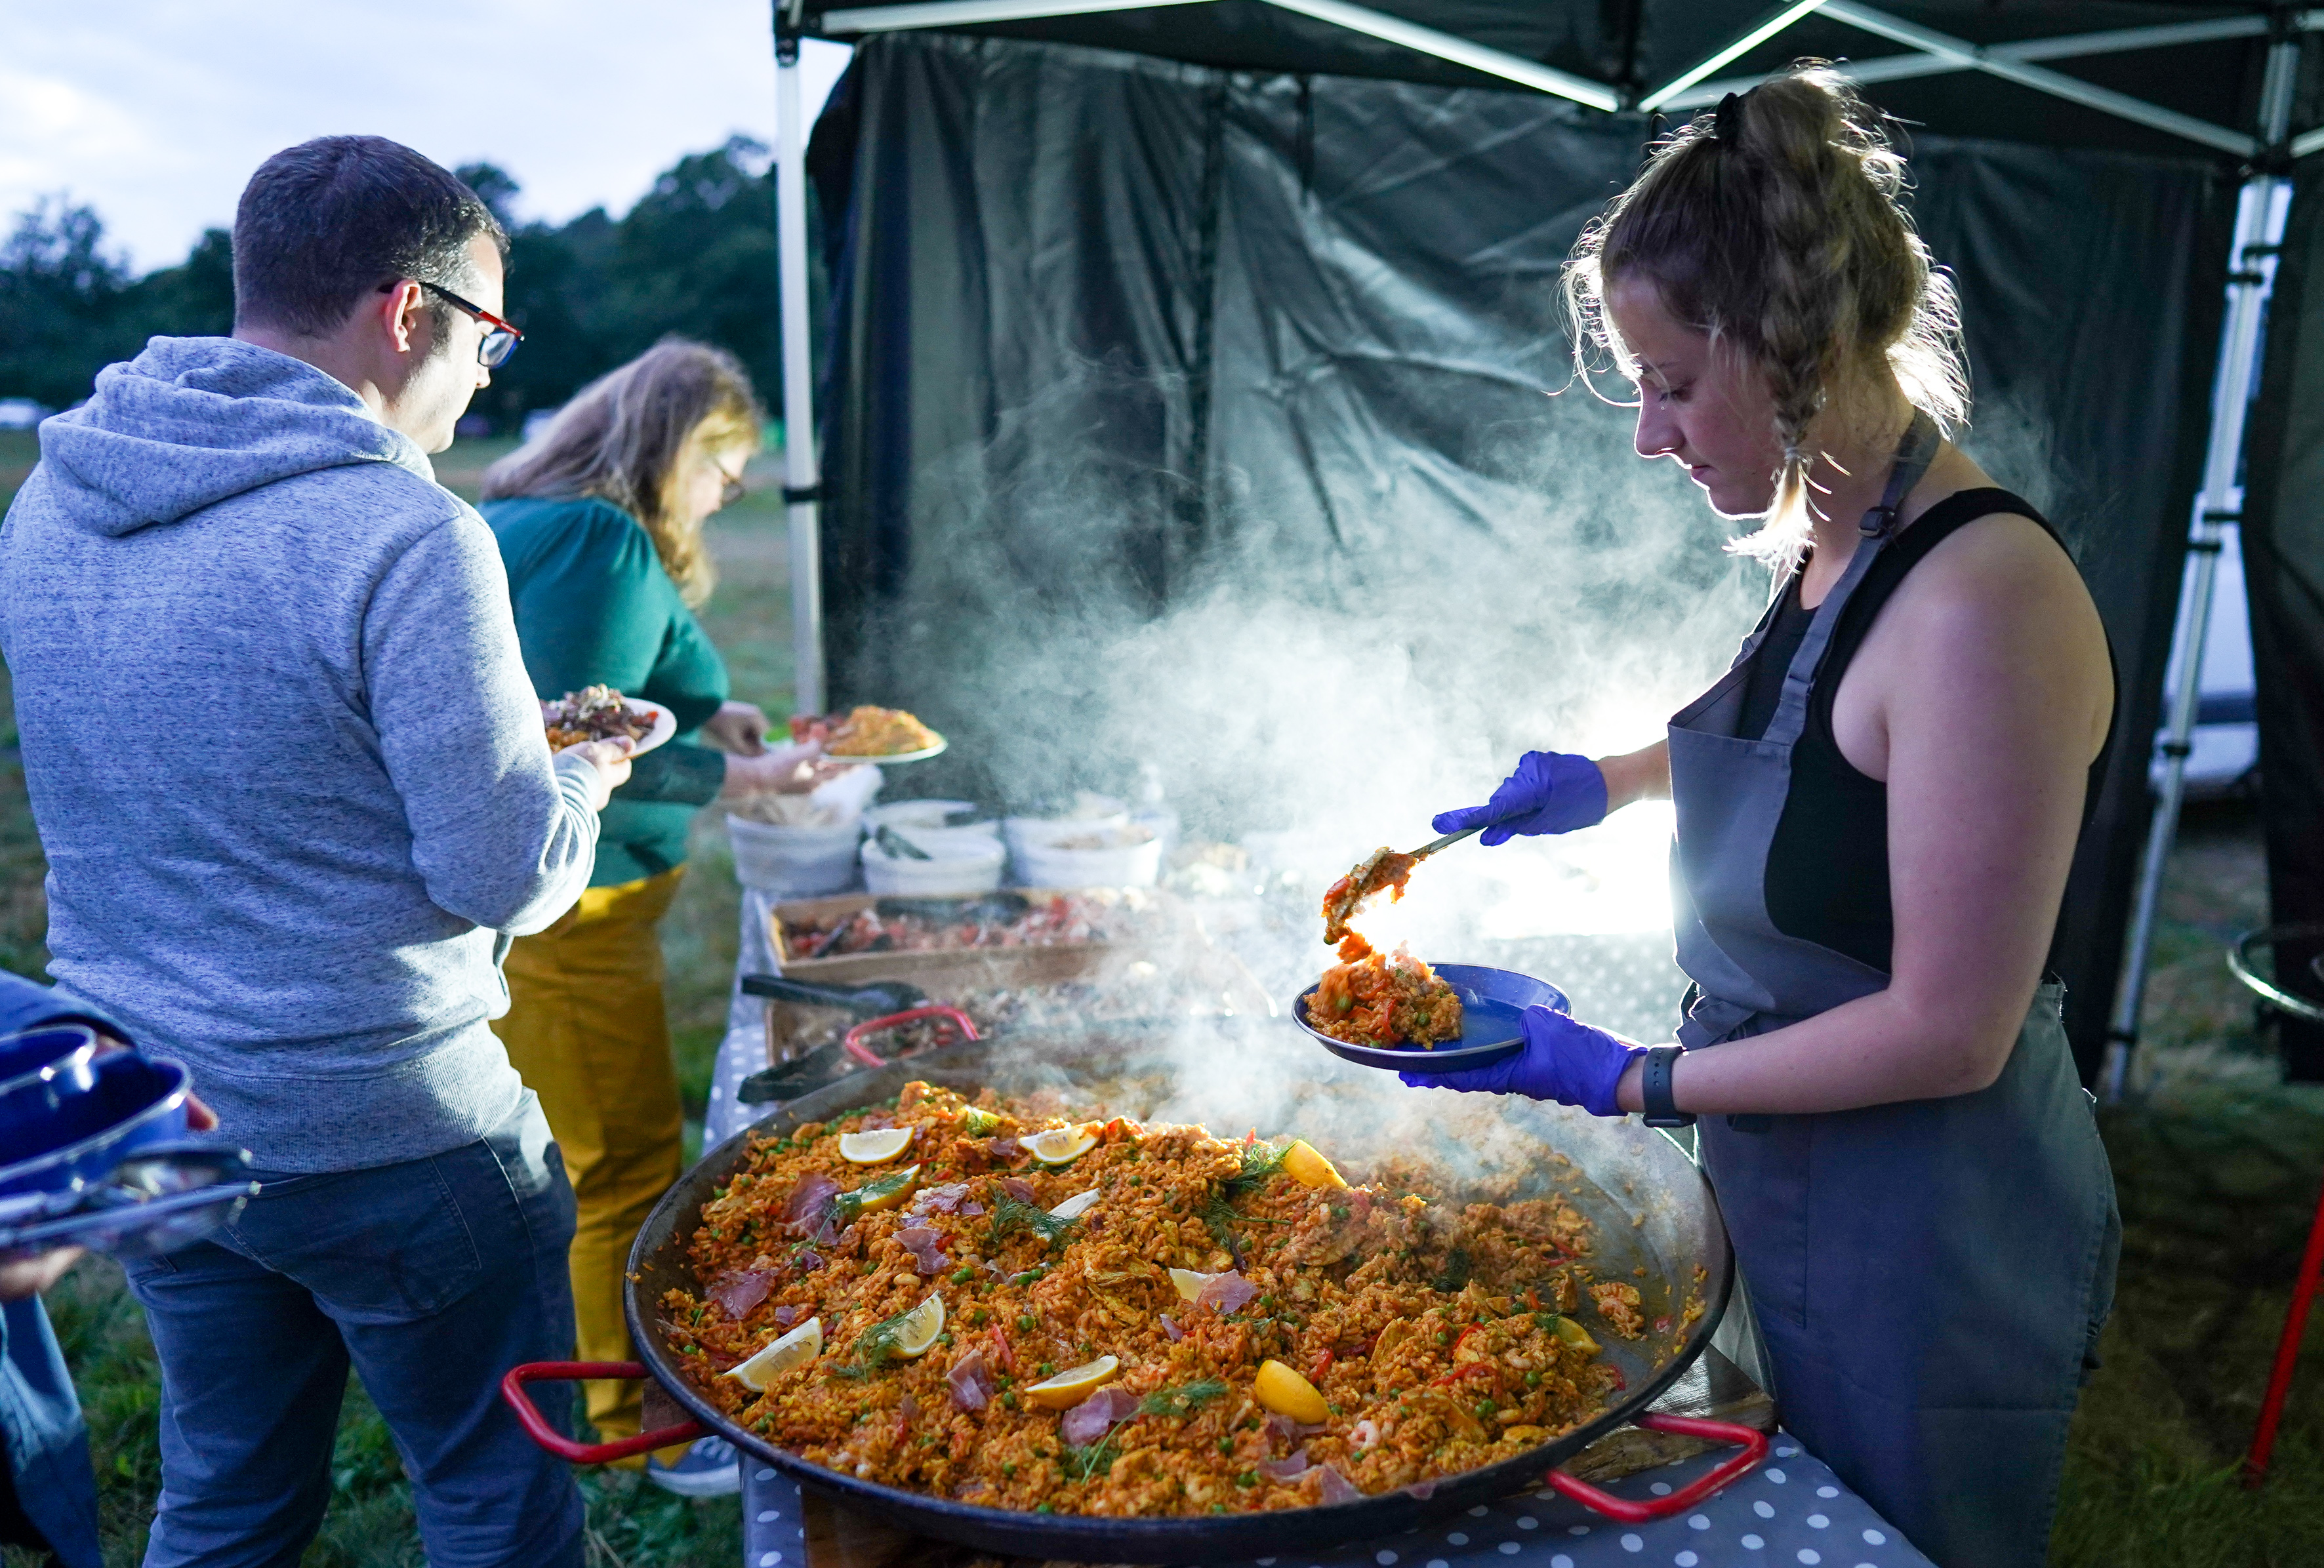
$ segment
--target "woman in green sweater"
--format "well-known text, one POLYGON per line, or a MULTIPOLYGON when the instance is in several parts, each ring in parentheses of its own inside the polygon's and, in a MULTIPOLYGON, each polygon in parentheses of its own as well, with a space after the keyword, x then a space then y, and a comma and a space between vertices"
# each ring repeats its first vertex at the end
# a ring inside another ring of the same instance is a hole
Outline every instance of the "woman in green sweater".
MULTIPOLYGON (((729 701, 727 670, 692 613, 710 595, 715 574, 702 538, 705 520, 741 493, 739 474, 758 446, 764 416, 741 364, 723 351, 673 339, 583 389, 535 440, 486 471, 482 510, 500 542, 526 669, 544 701, 598 682, 669 708, 679 726, 673 742, 640 758, 604 810, 592 883, 575 909, 543 933, 516 940, 505 965, 512 1007, 494 1026, 524 1082, 537 1093, 563 1154, 580 1208, 571 1262, 580 1360, 617 1361, 633 1359, 622 1312, 622 1268, 637 1229, 681 1168, 681 1112, 669 1047, 656 924, 678 890, 694 811, 715 799, 800 784, 798 748, 766 749, 767 719, 754 706, 729 701)), ((589 1417, 608 1441, 640 1431, 638 1385, 594 1381, 586 1390, 589 1417)), ((657 1462, 648 1473, 674 1490, 715 1490, 731 1480, 732 1470, 688 1486, 693 1463, 668 1471, 657 1462)))

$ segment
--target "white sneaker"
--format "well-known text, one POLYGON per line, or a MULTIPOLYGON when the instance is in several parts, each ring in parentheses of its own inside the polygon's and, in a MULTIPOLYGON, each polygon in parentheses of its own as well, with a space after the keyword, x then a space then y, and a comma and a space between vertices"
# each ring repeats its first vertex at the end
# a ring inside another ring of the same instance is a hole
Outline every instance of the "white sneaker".
POLYGON ((649 1457, 645 1471, 647 1481, 676 1494, 692 1499, 739 1494, 742 1485, 737 1450, 725 1439, 713 1435, 697 1439, 676 1463, 665 1466, 658 1457, 649 1457))

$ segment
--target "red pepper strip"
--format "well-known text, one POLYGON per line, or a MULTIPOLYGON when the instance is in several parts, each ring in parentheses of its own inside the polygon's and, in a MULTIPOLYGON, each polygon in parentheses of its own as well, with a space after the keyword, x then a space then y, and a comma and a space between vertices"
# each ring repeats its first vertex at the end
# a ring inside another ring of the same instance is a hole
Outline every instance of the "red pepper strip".
POLYGON ((1314 1367, 1314 1376, 1319 1379, 1323 1377, 1332 1364, 1334 1359, 1334 1351, 1327 1347, 1320 1352, 1314 1367))
POLYGON ((1497 1389, 1502 1385, 1500 1369, 1495 1364, 1486 1360, 1465 1364, 1431 1380, 1430 1387, 1443 1386, 1471 1374, 1483 1372, 1493 1376, 1497 1389))
POLYGON ((1536 1291, 1531 1287, 1527 1287, 1524 1293, 1526 1300, 1533 1310, 1538 1312, 1544 1310, 1541 1306, 1536 1291))

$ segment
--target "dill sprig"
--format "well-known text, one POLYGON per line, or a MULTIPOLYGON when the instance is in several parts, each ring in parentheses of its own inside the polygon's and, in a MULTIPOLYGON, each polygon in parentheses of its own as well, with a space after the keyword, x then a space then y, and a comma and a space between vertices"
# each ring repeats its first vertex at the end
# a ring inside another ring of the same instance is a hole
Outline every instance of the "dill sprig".
POLYGON ((1240 1167, 1236 1174, 1223 1179, 1221 1185, 1223 1194, 1229 1201, 1258 1189, 1280 1170, 1291 1145, 1287 1142, 1280 1146, 1253 1139, 1239 1146, 1240 1167))
POLYGON ((835 1370, 833 1376, 857 1379, 867 1379, 899 1353, 903 1324, 914 1309, 907 1310, 866 1329, 853 1343, 850 1363, 835 1370))
POLYGON ((998 1130, 1001 1119, 992 1112, 973 1105, 964 1107, 961 1112, 960 1121, 964 1133, 970 1137, 984 1137, 998 1130))
POLYGON ((1053 1245, 1064 1238, 1077 1221, 1059 1217, 1037 1205, 1012 1197, 1003 1196, 993 1210, 988 1231, 988 1244, 995 1244, 1010 1232, 1019 1229, 1028 1229, 1053 1245))
POLYGON ((1196 1407, 1222 1396, 1230 1391, 1228 1383, 1219 1379, 1205 1379, 1176 1388, 1163 1388, 1145 1397, 1133 1414, 1139 1416, 1186 1416, 1196 1407))

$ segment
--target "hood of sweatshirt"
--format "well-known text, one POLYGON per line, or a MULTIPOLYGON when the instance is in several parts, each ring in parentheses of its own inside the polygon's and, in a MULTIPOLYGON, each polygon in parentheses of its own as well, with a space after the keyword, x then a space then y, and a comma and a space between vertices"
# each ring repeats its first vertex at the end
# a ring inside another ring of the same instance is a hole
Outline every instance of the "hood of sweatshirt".
POLYGON ((42 422, 39 441, 51 503, 69 521, 93 533, 118 536, 171 522, 245 492, 305 473, 351 464, 385 461, 433 482, 430 461, 411 439, 379 422, 351 389, 311 364, 256 345, 222 337, 153 337, 137 359, 102 369, 88 403, 42 422))

